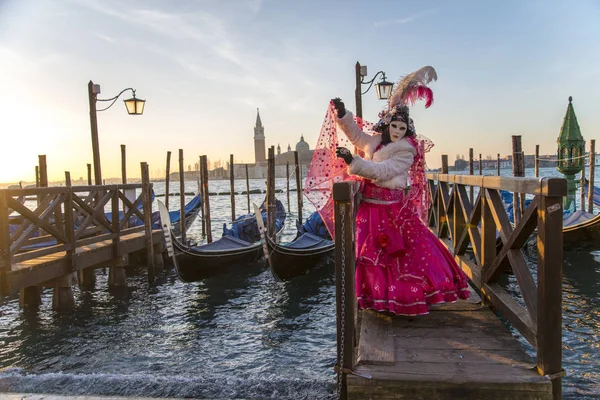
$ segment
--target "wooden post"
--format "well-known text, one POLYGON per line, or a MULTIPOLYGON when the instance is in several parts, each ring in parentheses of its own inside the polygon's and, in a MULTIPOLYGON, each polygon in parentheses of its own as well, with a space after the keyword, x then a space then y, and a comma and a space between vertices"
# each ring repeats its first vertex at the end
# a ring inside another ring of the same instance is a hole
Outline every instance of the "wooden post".
POLYGON ((590 160, 589 175, 588 198, 588 212, 593 214, 594 203, 593 200, 595 183, 595 139, 591 139, 590 142, 590 156, 589 154, 590 160))
POLYGON ((179 149, 179 180, 180 202, 180 225, 181 239, 182 243, 186 243, 186 237, 185 214, 185 175, 184 164, 183 149, 179 149))
POLYGON ((586 206, 587 200, 585 192, 586 179, 586 175, 585 162, 583 162, 582 165, 581 175, 580 182, 580 202, 581 208, 580 206, 581 211, 585 212, 586 210, 586 206))
POLYGON ((206 232, 207 242, 211 243, 212 241, 211 222, 210 215, 209 190, 208 185, 208 163, 207 156, 203 155, 201 158, 203 178, 204 192, 204 196, 203 201, 205 218, 206 232))
POLYGON ((542 178, 540 202, 538 209, 537 224, 537 245, 538 249, 537 282, 538 289, 537 304, 537 369, 541 376, 549 375, 552 381, 553 400, 561 400, 562 352, 562 277, 563 255, 563 196, 568 194, 565 179, 553 178, 542 178))
POLYGON ((355 65, 355 76, 356 82, 355 93, 356 111, 356 115, 362 119, 362 85, 361 66, 358 60, 355 65))
POLYGON ((72 290, 71 283, 71 274, 67 274, 54 280, 53 291, 52 308, 53 310, 68 311, 72 310, 75 306, 75 302, 72 290))
POLYGON ((206 230, 205 207, 204 209, 205 201, 205 189, 204 172, 204 167, 202 161, 202 155, 199 158, 200 189, 200 193, 202 201, 202 205, 200 210, 201 214, 202 230, 202 236, 205 237, 206 235, 206 230))
POLYGON ((245 164, 246 179, 247 195, 248 211, 249 215, 251 213, 250 202, 250 196, 249 177, 248 164, 245 164))
POLYGON ((497 176, 500 176, 501 172, 500 171, 501 167, 500 162, 500 153, 498 153, 497 156, 497 176))
POLYGON ((347 393, 346 374, 338 369, 341 368, 349 370, 353 369, 353 354, 355 338, 355 289, 354 285, 355 279, 355 245, 354 241, 355 219, 353 211, 354 191, 350 182, 340 182, 333 185, 335 228, 335 236, 336 308, 337 344, 337 360, 338 374, 342 374, 341 385, 341 398, 345 400, 347 393), (341 359, 342 366, 338 365, 341 359))
POLYGON ((92 174, 91 169, 92 165, 91 164, 87 164, 87 174, 88 186, 91 186, 92 184, 92 174))
POLYGON ((112 240, 112 257, 108 281, 109 286, 118 287, 126 287, 125 261, 119 253, 120 232, 119 209, 119 190, 117 185, 112 191, 111 206, 111 225, 114 236, 112 240))
POLYGON ((35 166, 35 173, 36 187, 40 187, 39 170, 39 166, 35 166))
POLYGON ((480 152, 479 157, 479 175, 483 175, 482 172, 483 171, 482 164, 482 155, 480 152))
POLYGON ((171 151, 167 151, 166 167, 165 186, 165 205, 168 211, 169 207, 169 203, 170 183, 170 167, 171 151))
POLYGON ((534 170, 534 175, 535 177, 539 177, 539 145, 536 145, 535 149, 534 170))
MULTIPOLYGON (((473 148, 469 148, 469 175, 474 175, 474 157, 473 148)), ((473 204, 474 198, 474 190, 473 186, 470 186, 469 191, 470 189, 469 195, 471 204, 473 204)))
POLYGON ((231 205, 232 217, 232 221, 235 221, 235 192, 234 171, 234 155, 230 153, 230 161, 229 165, 230 169, 230 177, 231 205))
MULTIPOLYGON (((300 174, 300 167, 299 163, 298 152, 294 150, 295 170, 296 180, 298 208, 298 220, 301 225, 303 223, 302 212, 302 190, 300 174)), ((360 64, 356 64, 360 67, 360 64)))
POLYGON ((8 211, 8 199, 4 190, 0 190, 0 254, 4 263, 4 267, 0 267, 0 294, 8 294, 9 290, 9 286, 6 277, 6 272, 11 270, 10 235, 10 231, 8 219, 9 214, 8 211))
POLYGON ((289 180, 290 182, 289 165, 289 161, 287 161, 286 164, 286 183, 287 203, 287 211, 289 214, 290 210, 290 187, 289 180))
POLYGON ((127 184, 126 162, 126 147, 125 143, 120 145, 121 149, 121 162, 122 182, 123 184, 127 184))
POLYGON ((46 155, 40 155, 38 156, 39 160, 39 167, 40 183, 40 187, 48 187, 47 165, 46 162, 46 155))
POLYGON ((141 162, 142 190, 142 197, 144 221, 145 234, 148 277, 149 282, 153 282, 155 278, 154 258, 153 251, 152 223, 151 216, 152 212, 151 195, 151 188, 148 165, 146 162, 141 162))
POLYGON ((102 178, 100 160, 99 144, 98 135, 97 117, 96 108, 96 94, 94 91, 94 83, 90 80, 88 84, 89 110, 90 108, 90 119, 92 142, 95 185, 102 185, 102 178))
MULTIPOLYGON (((524 168, 524 162, 522 149, 521 136, 519 135, 512 135, 512 141, 513 161, 512 159, 513 175, 515 177, 525 177, 524 168)), ((521 197, 518 192, 513 192, 513 208, 514 224, 516 225, 520 218, 522 212, 521 197)))
POLYGON ((270 238, 275 239, 276 231, 276 211, 275 188, 275 150, 274 146, 270 146, 268 150, 267 187, 267 232, 270 238))
POLYGON ((448 155, 443 154, 441 157, 441 161, 442 165, 441 170, 443 174, 448 174, 448 169, 449 171, 448 164, 448 155))
POLYGON ((73 269, 75 266, 73 256, 76 250, 75 235, 75 228, 73 216, 73 196, 71 176, 69 171, 65 171, 65 185, 68 189, 65 200, 64 207, 64 230, 67 241, 67 246, 66 252, 69 264, 73 269))

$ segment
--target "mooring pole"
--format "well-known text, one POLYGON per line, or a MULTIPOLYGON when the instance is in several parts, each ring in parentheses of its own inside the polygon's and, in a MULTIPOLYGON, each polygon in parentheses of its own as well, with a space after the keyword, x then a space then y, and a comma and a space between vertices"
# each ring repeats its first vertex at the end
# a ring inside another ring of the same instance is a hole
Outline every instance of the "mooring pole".
POLYGON ((146 162, 141 162, 142 190, 142 197, 145 235, 147 263, 148 273, 148 278, 149 282, 153 282, 155 278, 155 270, 153 249, 152 224, 151 213, 152 215, 151 192, 151 188, 148 165, 146 162))
POLYGON ((251 213, 250 202, 250 196, 249 177, 248 164, 245 164, 246 180, 247 194, 248 212, 249 213, 251 213))
POLYGON ((230 165, 229 163, 230 171, 230 187, 231 205, 232 217, 232 221, 235 221, 235 185, 234 178, 235 180, 234 173, 234 155, 230 153, 230 165))
POLYGON ((179 149, 179 174, 180 208, 180 225, 181 239, 182 243, 186 243, 186 235, 185 212, 185 177, 184 162, 183 149, 179 149))
POLYGON ((302 214, 302 189, 300 173, 300 168, 298 155, 298 151, 294 151, 295 168, 296 182, 297 191, 298 211, 298 220, 301 225, 303 223, 302 214))
POLYGON ((171 151, 167 151, 166 165, 165 184, 165 206, 168 211, 169 207, 169 203, 170 185, 170 167, 171 151))
POLYGON ((591 139, 590 142, 590 156, 589 154, 590 160, 589 169, 590 169, 589 173, 588 200, 588 212, 593 214, 594 202, 594 193, 595 183, 594 185, 595 177, 595 139, 591 139))
POLYGON ((203 205, 204 203, 205 213, 206 235, 208 243, 212 243, 211 221, 210 212, 209 194, 208 185, 208 163, 207 156, 203 155, 201 158, 203 178, 204 192, 203 205))

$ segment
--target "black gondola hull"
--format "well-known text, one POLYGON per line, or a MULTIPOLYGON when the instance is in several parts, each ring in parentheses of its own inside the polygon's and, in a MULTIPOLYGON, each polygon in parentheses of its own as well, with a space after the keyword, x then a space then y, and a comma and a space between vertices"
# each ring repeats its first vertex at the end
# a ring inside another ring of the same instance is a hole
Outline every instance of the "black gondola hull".
POLYGON ((278 244, 274 242, 270 239, 266 237, 266 243, 268 254, 268 262, 274 276, 278 279, 283 281, 307 274, 311 269, 333 263, 335 247, 333 243, 321 247, 304 249, 297 249, 278 244))

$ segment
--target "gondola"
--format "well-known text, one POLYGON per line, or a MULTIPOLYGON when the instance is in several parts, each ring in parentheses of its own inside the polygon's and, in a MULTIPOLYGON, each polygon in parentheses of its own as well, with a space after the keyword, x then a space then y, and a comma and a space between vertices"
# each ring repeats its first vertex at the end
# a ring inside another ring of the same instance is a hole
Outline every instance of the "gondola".
MULTIPOLYGON (((600 247, 600 213, 594 214, 580 210, 563 213, 563 243, 570 248, 577 247, 577 248, 586 247, 600 247)), ((600 188, 593 186, 593 203, 596 208, 600 210, 600 188)), ((588 192, 589 182, 583 185, 584 194, 587 200, 588 192)))
MULTIPOLYGON (((238 218, 232 225, 232 229, 224 228, 224 233, 222 237, 214 242, 198 246, 185 244, 175 237, 172 230, 169 234, 175 253, 176 262, 174 263, 179 277, 183 282, 195 282, 215 275, 229 272, 239 267, 249 266, 255 264, 263 258, 263 251, 258 227, 254 228, 255 234, 247 231, 252 229, 252 225, 256 225, 254 215, 250 214, 238 218), (240 231, 246 227, 246 232, 240 231)), ((276 225, 278 229, 278 236, 283 230, 285 219, 285 210, 281 202, 277 201, 277 214, 276 225)), ((259 214, 266 218, 266 211, 262 210, 259 214)), ((159 210, 165 207, 163 203, 159 201, 159 210)), ((162 210, 162 215, 166 211, 162 210)))
MULTIPOLYGON (((580 249, 585 248, 600 248, 600 213, 594 214, 580 210, 563 210, 563 245, 567 248, 572 249, 576 248, 580 249)), ((512 201, 512 193, 501 191, 501 193, 511 224, 515 222, 513 220, 512 201)), ((594 186, 593 202, 595 206, 600 209, 600 188, 594 186)), ((584 194, 587 199, 588 187, 587 181, 584 187, 584 194)), ((526 199, 526 207, 532 200, 526 199)))
MULTIPOLYGON (((202 199, 199 193, 185 205, 184 210, 186 232, 195 220, 197 217, 202 207, 202 199)), ((169 217, 172 224, 172 228, 175 235, 179 236, 181 235, 180 224, 180 210, 173 211, 169 211, 169 217)), ((160 215, 158 211, 152 213, 152 219, 153 229, 158 229, 160 225, 160 215)))
POLYGON ((292 242, 281 244, 274 241, 266 235, 266 231, 260 219, 257 220, 261 233, 261 239, 264 244, 264 251, 269 265, 273 275, 278 281, 285 281, 306 274, 312 269, 332 261, 334 256, 335 245, 324 226, 318 212, 315 212, 308 218, 306 223, 302 226, 297 220, 297 236, 292 242))

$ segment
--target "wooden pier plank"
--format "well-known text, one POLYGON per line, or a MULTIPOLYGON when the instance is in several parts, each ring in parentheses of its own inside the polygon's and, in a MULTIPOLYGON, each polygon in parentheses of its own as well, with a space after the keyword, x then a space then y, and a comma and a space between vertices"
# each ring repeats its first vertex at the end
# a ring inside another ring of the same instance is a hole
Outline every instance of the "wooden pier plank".
MULTIPOLYGON (((70 264, 65 251, 55 253, 20 262, 12 265, 11 270, 6 273, 11 290, 19 290, 20 288, 40 284, 72 272, 96 265, 110 262, 114 257, 111 239, 89 244, 77 247, 73 257, 73 265, 70 264)), ((143 231, 122 235, 118 247, 118 256, 131 253, 145 248, 145 235, 143 231)), ((153 237, 154 246, 162 242, 162 230, 153 230, 153 237)))
MULTIPOLYGON (((354 371, 362 376, 347 375, 348 399, 502 399, 552 399, 552 383, 539 375, 535 369, 535 363, 525 352, 519 343, 491 310, 478 304, 479 300, 473 292, 474 298, 469 301, 460 301, 453 304, 434 306, 429 315, 416 317, 391 317, 391 330, 394 340, 394 363, 362 364, 358 358, 354 371), (369 380, 363 376, 372 376, 369 380)), ((360 341, 379 340, 376 336, 365 334, 362 326, 368 313, 362 312, 360 341)), ((381 348, 381 344, 371 344, 359 343, 358 349, 373 346, 381 348)))
POLYGON ((391 317, 371 310, 365 310, 362 314, 360 337, 365 339, 359 341, 357 363, 365 365, 389 365, 395 363, 393 324, 391 317))

